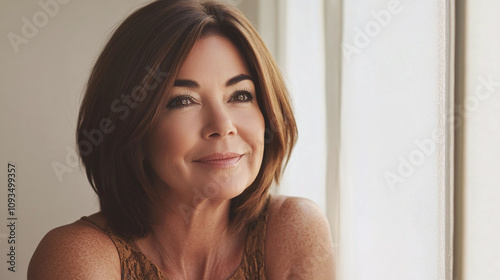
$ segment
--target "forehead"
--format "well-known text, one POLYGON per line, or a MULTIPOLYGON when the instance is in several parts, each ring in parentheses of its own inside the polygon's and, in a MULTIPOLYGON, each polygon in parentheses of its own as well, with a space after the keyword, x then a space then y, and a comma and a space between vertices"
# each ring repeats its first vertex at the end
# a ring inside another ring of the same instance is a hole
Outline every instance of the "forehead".
POLYGON ((219 79, 223 80, 234 76, 238 74, 249 74, 248 68, 240 52, 232 42, 228 39, 219 35, 213 35, 197 40, 181 66, 176 78, 181 79, 207 80, 219 79))

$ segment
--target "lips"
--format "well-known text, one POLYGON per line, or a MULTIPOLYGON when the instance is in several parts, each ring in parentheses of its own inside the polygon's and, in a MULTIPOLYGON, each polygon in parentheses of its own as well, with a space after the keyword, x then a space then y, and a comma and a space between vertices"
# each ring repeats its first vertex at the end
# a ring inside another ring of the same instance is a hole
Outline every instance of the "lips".
POLYGON ((218 167, 231 167, 237 164, 243 155, 242 154, 234 153, 228 152, 230 153, 216 153, 205 156, 194 161, 194 162, 198 162, 209 166, 218 167))

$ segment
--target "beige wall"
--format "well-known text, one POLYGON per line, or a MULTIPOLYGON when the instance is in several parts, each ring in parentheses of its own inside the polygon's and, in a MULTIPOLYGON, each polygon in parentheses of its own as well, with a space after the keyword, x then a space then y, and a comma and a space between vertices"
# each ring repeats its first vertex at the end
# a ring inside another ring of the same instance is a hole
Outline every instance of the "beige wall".
POLYGON ((6 257, 8 241, 7 222, 7 162, 15 163, 17 179, 16 194, 16 273, 9 272, 4 261, 0 267, 0 279, 25 279, 27 266, 34 249, 45 233, 54 227, 74 221, 98 210, 98 202, 86 179, 84 173, 75 163, 74 158, 68 157, 68 150, 74 149, 74 135, 78 107, 89 72, 102 46, 114 26, 143 1, 134 0, 92 1, 59 1, 42 0, 42 3, 58 3, 48 7, 48 13, 35 1, 0 1, 1 34, 0 47, 1 52, 0 75, 0 116, 1 139, 0 152, 2 169, 0 175, 1 186, 0 191, 0 250, 3 261, 6 257), (53 168, 54 161, 66 167, 59 179, 53 168), (9 33, 18 35, 15 42, 24 41, 14 48, 8 37, 9 33), (25 27, 32 24, 37 30, 25 27), (27 19, 31 23, 24 23, 23 18, 27 19))

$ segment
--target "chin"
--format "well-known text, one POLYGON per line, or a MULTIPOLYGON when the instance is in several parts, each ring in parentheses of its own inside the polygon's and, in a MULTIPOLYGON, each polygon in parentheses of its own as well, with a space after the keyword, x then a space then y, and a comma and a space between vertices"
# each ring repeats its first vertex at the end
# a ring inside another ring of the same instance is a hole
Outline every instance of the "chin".
POLYGON ((234 171, 220 172, 214 172, 210 174, 209 178, 198 178, 206 182, 201 184, 201 190, 206 196, 208 198, 231 199, 239 195, 254 181, 258 174, 252 174, 249 172, 241 172, 241 170, 232 170, 234 171))
POLYGON ((205 184, 202 188, 198 190, 202 194, 207 198, 217 200, 229 200, 236 197, 242 193, 254 181, 245 180, 243 181, 239 178, 230 177, 226 177, 220 180, 215 180, 205 184))

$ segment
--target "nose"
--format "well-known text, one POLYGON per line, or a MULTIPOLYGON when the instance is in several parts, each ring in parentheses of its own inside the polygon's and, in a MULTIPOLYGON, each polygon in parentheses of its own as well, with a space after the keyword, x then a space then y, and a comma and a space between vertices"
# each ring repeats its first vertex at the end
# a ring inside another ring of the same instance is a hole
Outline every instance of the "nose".
POLYGON ((236 128, 230 115, 227 108, 222 104, 213 104, 206 107, 204 116, 205 122, 202 133, 204 139, 211 139, 224 138, 228 136, 236 134, 237 132, 236 128))

